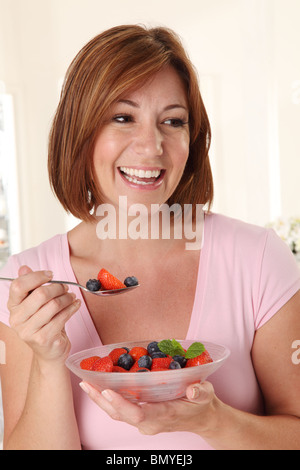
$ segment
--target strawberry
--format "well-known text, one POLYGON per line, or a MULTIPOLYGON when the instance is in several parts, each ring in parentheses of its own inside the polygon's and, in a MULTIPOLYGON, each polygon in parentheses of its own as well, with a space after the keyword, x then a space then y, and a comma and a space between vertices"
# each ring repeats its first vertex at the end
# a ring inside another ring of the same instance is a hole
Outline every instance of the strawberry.
POLYGON ((164 358, 153 358, 151 367, 151 371, 158 370, 164 370, 169 369, 170 364, 172 361, 173 360, 172 357, 166 357, 164 358))
POLYGON ((99 359, 93 364, 92 369, 93 371, 104 372, 112 372, 113 367, 113 363, 112 359, 108 356, 106 356, 104 357, 99 359))
POLYGON ((116 366, 119 358, 122 354, 127 353, 127 350, 124 348, 115 348, 108 354, 111 359, 112 359, 114 367, 115 366, 116 366))
POLYGON ((129 352, 129 353, 133 358, 136 361, 141 357, 145 355, 149 355, 149 354, 146 348, 136 346, 138 347, 133 347, 129 352))
POLYGON ((134 363, 129 370, 129 372, 136 372, 139 368, 138 361, 135 361, 134 363))
POLYGON ((125 373, 130 372, 125 369, 119 366, 113 366, 112 371, 112 372, 125 373))
POLYGON ((100 282, 103 289, 108 290, 126 288, 126 287, 121 281, 111 274, 106 270, 102 268, 99 272, 97 278, 100 282))
POLYGON ((98 356, 92 356, 82 360, 80 363, 80 368, 86 370, 92 370, 92 367, 95 362, 101 358, 98 356))
POLYGON ((191 367, 206 364, 212 362, 214 362, 213 361, 209 354, 207 350, 206 349, 203 353, 191 359, 188 359, 185 367, 191 367))
POLYGON ((150 372, 150 370, 144 367, 140 367, 138 363, 138 361, 136 361, 132 366, 129 371, 130 372, 146 372, 146 371, 150 372))

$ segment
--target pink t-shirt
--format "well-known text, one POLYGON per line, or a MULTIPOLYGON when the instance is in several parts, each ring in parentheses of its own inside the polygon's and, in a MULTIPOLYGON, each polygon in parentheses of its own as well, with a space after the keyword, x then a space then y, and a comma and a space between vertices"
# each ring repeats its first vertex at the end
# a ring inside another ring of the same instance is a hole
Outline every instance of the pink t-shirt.
MULTIPOLYGON (((272 231, 216 214, 205 215, 204 234, 204 242, 201 254, 195 298, 187 338, 223 344, 230 349, 231 355, 225 364, 209 378, 221 400, 238 409, 257 414, 263 413, 263 402, 251 361, 251 350, 255 331, 267 322, 300 288, 300 272, 292 254, 286 244, 272 231)), ((133 426, 113 420, 91 401, 78 385, 80 380, 72 374, 75 409, 83 448, 90 449, 122 450, 126 449, 175 450, 212 449, 205 441, 195 434, 184 432, 173 432, 150 436, 141 435, 133 426)), ((50 269, 54 272, 54 278, 76 281, 70 262, 67 235, 63 234, 54 237, 38 246, 11 257, 0 275, 17 276, 19 266, 26 264, 35 270, 50 269)), ((67 322, 66 329, 72 345, 71 354, 83 349, 91 348, 102 344, 79 289, 70 287, 82 301, 81 309, 67 322)), ((0 282, 0 321, 9 325, 9 314, 6 307, 9 283, 0 282)))

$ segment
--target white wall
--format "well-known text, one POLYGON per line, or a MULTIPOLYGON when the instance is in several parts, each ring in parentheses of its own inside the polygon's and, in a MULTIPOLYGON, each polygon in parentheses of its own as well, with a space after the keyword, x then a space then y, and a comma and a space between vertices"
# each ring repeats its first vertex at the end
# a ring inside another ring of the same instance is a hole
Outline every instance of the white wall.
POLYGON ((73 221, 67 218, 49 189, 46 164, 47 156, 47 136, 58 99, 59 82, 73 57, 86 42, 101 31, 116 24, 140 22, 149 25, 165 25, 174 29, 180 34, 199 73, 204 97, 212 123, 213 133, 212 159, 216 192, 214 210, 255 223, 264 224, 277 215, 299 215, 300 139, 299 135, 300 111, 300 35, 299 28, 300 0, 185 0, 126 0, 4 0, 0 0, 0 81, 4 81, 7 91, 14 96, 17 143, 18 173, 20 193, 21 231, 22 248, 26 248, 66 229, 73 221))

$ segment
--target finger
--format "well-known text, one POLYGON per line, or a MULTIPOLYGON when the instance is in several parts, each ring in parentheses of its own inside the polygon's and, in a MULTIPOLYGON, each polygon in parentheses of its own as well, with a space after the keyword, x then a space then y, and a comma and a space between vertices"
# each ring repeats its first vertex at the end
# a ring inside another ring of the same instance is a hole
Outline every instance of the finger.
POLYGON ((71 317, 79 308, 81 304, 81 301, 77 299, 72 303, 58 313, 47 323, 43 327, 36 331, 42 341, 42 343, 46 342, 51 342, 53 338, 61 336, 62 333, 65 333, 65 324, 71 317))
POLYGON ((209 382, 201 382, 203 383, 198 383, 192 384, 187 387, 186 394, 187 399, 195 403, 200 403, 204 404, 209 402, 214 394, 214 389, 211 383, 209 382))
POLYGON ((102 393, 102 397, 104 396, 105 400, 110 403, 119 417, 119 419, 132 425, 137 425, 144 419, 144 414, 140 406, 126 399, 121 395, 112 390, 104 390, 102 393))
POLYGON ((93 387, 85 382, 80 383, 81 387, 97 405, 101 407, 112 419, 122 421, 135 426, 144 419, 144 414, 142 410, 139 405, 132 403, 124 398, 119 394, 111 390, 105 390, 100 393, 93 387))
POLYGON ((88 395, 90 399, 96 403, 99 407, 109 415, 112 419, 119 420, 120 418, 110 401, 110 399, 105 398, 105 393, 102 392, 102 393, 97 390, 92 386, 86 382, 82 382, 79 384, 82 390, 88 395))
POLYGON ((18 271, 18 276, 21 276, 27 274, 31 272, 33 272, 30 267, 26 266, 28 265, 24 265, 20 267, 18 271))
MULTIPOLYGON (((20 304, 10 308, 10 320, 11 326, 17 327, 27 321, 38 312, 47 304, 50 303, 50 306, 54 307, 53 303, 58 305, 62 301, 58 298, 66 293, 68 287, 61 284, 50 284, 37 287, 34 291, 23 300, 20 304)), ((44 319, 42 323, 45 323, 44 319)))
POLYGON ((75 301, 60 311, 47 322, 44 318, 43 324, 37 323, 37 319, 41 316, 39 312, 31 317, 27 322, 18 326, 14 326, 20 338, 26 343, 33 347, 39 346, 46 347, 50 346, 56 337, 58 339, 65 335, 65 324, 78 309, 80 306, 80 300, 75 300, 75 301))
POLYGON ((57 306, 59 307, 64 295, 68 293, 69 288, 67 285, 59 284, 48 284, 37 287, 23 302, 22 307, 27 313, 28 318, 31 316, 30 313, 32 314, 42 309, 47 305, 53 306, 57 306))
POLYGON ((9 298, 8 305, 10 309, 20 304, 28 295, 32 291, 38 287, 50 281, 53 277, 53 273, 49 271, 39 271, 33 272, 27 267, 22 267, 21 269, 22 275, 21 275, 11 283, 10 290, 10 294, 9 298), (23 272, 26 270, 28 272, 23 272))
POLYGON ((72 309, 76 304, 71 308, 77 296, 73 293, 68 293, 64 292, 64 294, 53 297, 38 310, 34 310, 35 313, 27 320, 28 326, 33 332, 38 330, 42 328, 52 321, 56 317, 61 314, 68 315, 68 311, 69 307, 72 309))

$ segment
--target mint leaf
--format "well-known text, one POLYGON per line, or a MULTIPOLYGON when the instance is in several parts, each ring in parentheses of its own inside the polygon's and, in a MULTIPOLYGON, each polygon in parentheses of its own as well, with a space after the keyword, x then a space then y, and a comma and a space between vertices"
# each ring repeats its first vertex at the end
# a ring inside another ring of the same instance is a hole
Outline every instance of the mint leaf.
POLYGON ((167 340, 163 340, 158 343, 158 346, 161 351, 166 354, 172 356, 176 355, 180 355, 184 356, 185 352, 183 348, 178 341, 174 339, 170 340, 169 339, 167 340))
POLYGON ((205 350, 205 348, 203 344, 199 342, 194 342, 187 350, 185 354, 185 356, 187 359, 191 359, 196 357, 202 354, 205 350))
POLYGON ((186 352, 178 341, 174 339, 166 339, 168 340, 163 340, 158 343, 158 346, 161 351, 166 354, 172 356, 178 355, 183 356, 187 359, 191 359, 196 357, 202 354, 205 350, 205 346, 199 342, 195 342, 190 345, 186 352))
POLYGON ((172 344, 171 340, 163 340, 158 343, 158 348, 159 346, 160 351, 166 354, 170 354, 170 353, 172 350, 172 344))

